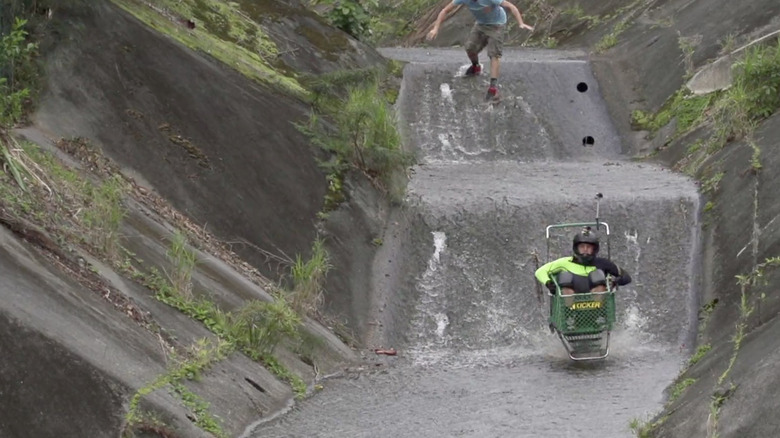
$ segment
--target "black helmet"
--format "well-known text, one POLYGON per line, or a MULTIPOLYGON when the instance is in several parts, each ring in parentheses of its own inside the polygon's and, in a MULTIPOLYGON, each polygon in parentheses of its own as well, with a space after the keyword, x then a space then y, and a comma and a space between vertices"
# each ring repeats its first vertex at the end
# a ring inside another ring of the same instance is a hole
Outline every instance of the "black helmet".
POLYGON ((599 239, 596 233, 589 228, 591 227, 587 227, 573 237, 573 249, 575 261, 582 264, 590 264, 599 252, 599 239), (580 243, 587 243, 594 246, 594 250, 592 255, 583 255, 578 253, 577 248, 580 243))

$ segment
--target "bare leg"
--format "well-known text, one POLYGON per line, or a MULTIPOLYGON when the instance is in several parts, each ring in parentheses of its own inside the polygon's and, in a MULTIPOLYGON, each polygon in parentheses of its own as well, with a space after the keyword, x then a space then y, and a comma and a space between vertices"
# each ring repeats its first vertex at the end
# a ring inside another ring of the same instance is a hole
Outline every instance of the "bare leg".
POLYGON ((495 58, 490 58, 490 74, 491 74, 490 78, 496 78, 496 80, 499 76, 500 66, 500 57, 493 57, 495 58))
MULTIPOLYGON (((607 290, 606 286, 602 285, 598 285, 591 289, 591 292, 606 292, 607 290)), ((604 295, 598 294, 600 295, 594 295, 594 300, 600 302, 602 302, 604 298, 604 295)))
POLYGON ((561 289, 561 295, 565 297, 564 302, 567 307, 571 307, 573 305, 574 299, 573 294, 574 296, 574 290, 571 288, 564 287, 562 288, 561 289))

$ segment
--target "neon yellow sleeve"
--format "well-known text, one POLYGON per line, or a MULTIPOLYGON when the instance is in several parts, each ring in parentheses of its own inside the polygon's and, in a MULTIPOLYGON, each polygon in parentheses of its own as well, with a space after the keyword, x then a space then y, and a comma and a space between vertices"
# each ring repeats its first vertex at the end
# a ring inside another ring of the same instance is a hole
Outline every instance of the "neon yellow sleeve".
POLYGON ((551 279, 549 275, 554 274, 565 270, 571 257, 564 257, 547 263, 539 268, 535 272, 535 276, 540 283, 545 284, 551 279))

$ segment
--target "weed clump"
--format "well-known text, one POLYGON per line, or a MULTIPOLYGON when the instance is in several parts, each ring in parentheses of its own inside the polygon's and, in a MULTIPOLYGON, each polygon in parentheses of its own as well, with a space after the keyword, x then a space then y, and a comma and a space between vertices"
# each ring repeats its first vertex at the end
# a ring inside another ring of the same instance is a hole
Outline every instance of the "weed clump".
MULTIPOLYGON (((320 161, 320 165, 328 172, 330 184, 328 196, 331 201, 344 199, 341 189, 344 176, 349 170, 356 170, 369 178, 376 187, 390 195, 391 199, 400 200, 405 189, 401 176, 405 176, 406 168, 414 162, 413 156, 403 150, 395 114, 381 86, 382 80, 381 74, 374 71, 358 71, 317 78, 313 85, 314 94, 313 111, 308 123, 296 126, 311 139, 312 143, 329 153, 329 158, 320 161), (336 84, 329 88, 327 84, 336 84)), ((335 202, 326 202, 326 211, 337 207, 335 202)))
POLYGON ((757 174, 763 167, 760 161, 761 152, 752 137, 757 126, 780 108, 780 39, 773 44, 755 46, 747 49, 739 60, 732 65, 733 81, 729 88, 698 96, 693 96, 685 90, 680 90, 668 100, 658 112, 653 114, 637 110, 632 113, 632 124, 635 129, 649 130, 653 135, 673 121, 677 124, 673 134, 667 140, 667 144, 686 133, 707 125, 711 131, 709 137, 690 146, 686 157, 676 166, 692 175, 696 173, 703 162, 709 157, 721 150, 728 142, 745 140, 753 149, 749 170, 757 174))

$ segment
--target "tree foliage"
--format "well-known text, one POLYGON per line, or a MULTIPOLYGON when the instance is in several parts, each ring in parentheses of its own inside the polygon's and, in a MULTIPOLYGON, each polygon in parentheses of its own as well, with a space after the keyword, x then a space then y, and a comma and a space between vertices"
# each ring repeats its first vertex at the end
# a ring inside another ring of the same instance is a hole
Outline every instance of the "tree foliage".
POLYGON ((6 128, 12 126, 22 118, 23 112, 23 106, 30 93, 29 84, 33 78, 29 72, 33 57, 37 51, 37 44, 26 42, 27 33, 24 29, 27 21, 16 17, 10 32, 0 38, 0 126, 6 128))
POLYGON ((326 17, 332 25, 340 29, 358 39, 366 39, 370 34, 371 9, 378 6, 378 0, 314 0, 314 4, 321 4, 326 5, 327 9, 326 17))

